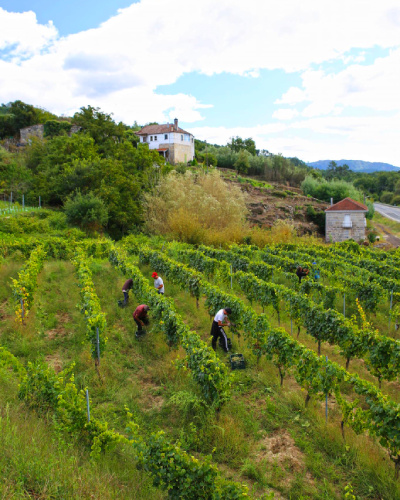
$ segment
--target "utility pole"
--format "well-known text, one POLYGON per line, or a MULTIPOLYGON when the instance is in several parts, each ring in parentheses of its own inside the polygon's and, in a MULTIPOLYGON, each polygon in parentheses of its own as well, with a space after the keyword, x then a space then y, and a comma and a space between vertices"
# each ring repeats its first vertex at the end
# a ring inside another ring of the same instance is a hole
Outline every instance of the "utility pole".
POLYGON ((207 175, 208 173, 208 148, 207 141, 205 141, 206 143, 206 159, 207 171, 207 175))

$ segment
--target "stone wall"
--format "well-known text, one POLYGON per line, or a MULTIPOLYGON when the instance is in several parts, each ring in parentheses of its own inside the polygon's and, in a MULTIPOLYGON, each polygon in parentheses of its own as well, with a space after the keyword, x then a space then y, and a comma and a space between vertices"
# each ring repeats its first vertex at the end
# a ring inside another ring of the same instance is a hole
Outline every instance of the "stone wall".
POLYGON ((353 239, 358 242, 365 239, 366 235, 365 216, 364 212, 349 211, 345 212, 337 211, 328 211, 326 214, 326 242, 341 242, 349 239, 353 239), (342 227, 345 215, 349 215, 352 222, 352 228, 344 228, 342 227))
POLYGON ((178 144, 173 144, 165 145, 160 145, 160 147, 169 147, 169 162, 172 164, 182 163, 186 163, 193 160, 194 156, 193 149, 194 149, 191 144, 178 144))
MULTIPOLYGON (((44 124, 38 124, 20 129, 20 144, 24 145, 28 144, 30 137, 37 137, 40 139, 44 139, 44 124)), ((76 125, 72 125, 68 135, 69 136, 78 132, 82 127, 76 125)))
POLYGON ((28 127, 26 127, 20 130, 20 143, 24 145, 28 144, 29 138, 32 137, 39 137, 37 138, 43 139, 44 135, 44 125, 42 124, 37 124, 39 125, 35 125, 28 127))

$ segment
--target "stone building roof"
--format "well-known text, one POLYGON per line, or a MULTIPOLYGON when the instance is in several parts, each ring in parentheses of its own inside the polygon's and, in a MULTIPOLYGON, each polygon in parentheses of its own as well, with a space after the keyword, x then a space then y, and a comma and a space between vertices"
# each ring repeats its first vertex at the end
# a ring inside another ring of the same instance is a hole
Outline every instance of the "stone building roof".
POLYGON ((153 135, 166 133, 171 132, 175 132, 193 135, 188 132, 177 126, 176 128, 174 124, 164 124, 160 125, 149 125, 144 127, 139 131, 134 133, 137 135, 153 135))
POLYGON ((325 212, 330 211, 368 211, 368 207, 363 204, 352 199, 348 197, 344 199, 326 209, 325 212))

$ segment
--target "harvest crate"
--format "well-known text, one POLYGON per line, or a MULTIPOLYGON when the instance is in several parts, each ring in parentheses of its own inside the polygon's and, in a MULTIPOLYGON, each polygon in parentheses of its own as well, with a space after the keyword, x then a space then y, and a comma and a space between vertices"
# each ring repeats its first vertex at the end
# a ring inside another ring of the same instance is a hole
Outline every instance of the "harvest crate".
POLYGON ((244 356, 241 354, 236 353, 230 355, 230 361, 232 370, 240 369, 244 369, 245 367, 245 363, 244 356))

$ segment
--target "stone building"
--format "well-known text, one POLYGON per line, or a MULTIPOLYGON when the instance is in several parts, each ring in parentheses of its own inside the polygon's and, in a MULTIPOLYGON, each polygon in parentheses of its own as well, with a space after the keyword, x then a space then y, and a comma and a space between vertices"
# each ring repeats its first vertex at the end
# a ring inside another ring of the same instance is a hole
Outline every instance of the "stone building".
MULTIPOLYGON (((37 124, 20 129, 20 144, 25 145, 29 143, 30 138, 34 137, 38 137, 40 139, 44 139, 44 124, 37 124)), ((69 136, 78 132, 82 127, 75 125, 71 125, 71 130, 66 134, 69 136)))
POLYGON ((339 242, 351 239, 357 241, 364 240, 366 236, 366 219, 365 215, 368 209, 365 205, 350 198, 346 198, 331 206, 325 210, 326 216, 326 242, 339 242))
POLYGON ((144 127, 139 131, 134 133, 140 137, 140 143, 147 143, 150 149, 157 150, 170 164, 185 163, 193 160, 194 156, 194 136, 188 132, 178 127, 178 119, 174 119, 174 124, 150 125, 144 127))

